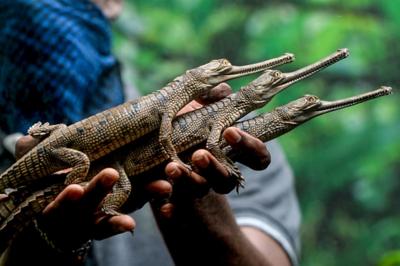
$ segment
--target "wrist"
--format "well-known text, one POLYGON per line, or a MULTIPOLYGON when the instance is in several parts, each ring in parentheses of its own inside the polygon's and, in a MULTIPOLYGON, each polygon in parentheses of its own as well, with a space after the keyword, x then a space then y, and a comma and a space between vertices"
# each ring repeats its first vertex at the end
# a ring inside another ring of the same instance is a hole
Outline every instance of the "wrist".
POLYGON ((70 253, 61 253, 50 247, 37 230, 34 224, 31 224, 20 234, 12 242, 7 250, 7 254, 2 258, 1 265, 53 265, 66 266, 83 265, 84 261, 84 258, 70 253))
POLYGON ((64 244, 60 244, 65 241, 53 239, 46 231, 42 229, 40 222, 36 219, 33 220, 34 228, 37 233, 48 249, 57 254, 61 257, 66 257, 73 258, 77 261, 84 261, 92 244, 92 240, 90 239, 85 242, 79 244, 68 246, 64 244))
POLYGON ((200 227, 204 227, 208 229, 218 231, 219 228, 228 221, 232 221, 231 225, 236 225, 235 221, 225 195, 219 194, 211 190, 201 197, 186 196, 173 194, 169 201, 164 203, 161 208, 156 205, 152 205, 154 213, 161 223, 176 225, 177 227, 181 226, 200 227), (169 215, 164 215, 166 208, 172 213, 169 215))
POLYGON ((182 200, 174 203, 174 210, 171 217, 156 216, 160 230, 175 262, 178 265, 190 265, 227 264, 234 263, 244 257, 246 257, 241 250, 244 246, 249 245, 245 238, 232 213, 225 196, 211 191, 203 197, 196 199, 191 199, 187 201, 182 200), (203 256, 204 252, 209 256, 203 256), (201 253, 197 252, 202 249, 201 253))

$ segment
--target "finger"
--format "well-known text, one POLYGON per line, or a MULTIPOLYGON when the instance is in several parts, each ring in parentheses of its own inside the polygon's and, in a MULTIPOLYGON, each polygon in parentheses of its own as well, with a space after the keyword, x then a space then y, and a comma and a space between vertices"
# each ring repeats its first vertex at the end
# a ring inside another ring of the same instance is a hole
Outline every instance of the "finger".
POLYGON ((49 204, 43 211, 44 214, 48 214, 56 212, 63 212, 66 210, 74 210, 78 212, 78 208, 81 212, 84 208, 85 209, 84 213, 89 214, 95 211, 106 195, 111 191, 113 186, 118 178, 118 172, 112 168, 108 168, 103 170, 98 174, 88 183, 86 187, 82 187, 81 185, 75 184, 70 185, 59 194, 54 201, 49 204))
POLYGON ((222 83, 218 85, 210 90, 207 94, 203 95, 198 99, 196 100, 200 103, 204 105, 207 104, 212 103, 216 101, 220 100, 225 97, 231 94, 232 92, 232 90, 230 86, 226 83, 222 83))
POLYGON ((130 231, 130 232, 134 232, 133 231, 136 226, 136 224, 133 218, 128 215, 120 215, 116 216, 108 217, 99 221, 95 226, 94 234, 94 238, 100 240, 107 238, 114 235, 130 231))
POLYGON ((174 162, 170 162, 166 167, 165 171, 167 176, 172 184, 182 183, 186 182, 185 183, 189 182, 200 186, 204 185, 208 182, 205 178, 194 172, 191 172, 190 175, 186 173, 188 173, 184 166, 174 162))
POLYGON ((163 180, 158 180, 153 182, 152 182, 146 186, 146 189, 148 193, 148 199, 154 208, 160 209, 163 205, 170 202, 170 198, 172 194, 172 185, 170 182, 163 180))
POLYGON ((0 194, 0 201, 7 198, 9 197, 5 194, 0 194))
POLYGON ((167 219, 172 217, 174 211, 175 205, 172 203, 168 202, 160 206, 158 209, 157 215, 161 217, 162 218, 167 219))
POLYGON ((171 162, 166 166, 165 171, 169 182, 173 184, 173 188, 175 192, 172 194, 181 194, 187 196, 191 195, 193 197, 200 197, 209 191, 209 184, 205 178, 194 171, 191 171, 189 174, 185 167, 175 162, 171 162))
POLYGON ((172 190, 172 184, 164 180, 158 180, 149 184, 146 188, 149 192, 151 194, 151 198, 150 202, 153 209, 159 215, 164 218, 168 218, 172 216, 172 211, 173 213, 174 206, 171 202, 172 190))
POLYGON ((67 187, 57 196, 55 200, 48 205, 43 212, 44 215, 40 217, 41 228, 44 229, 51 239, 55 240, 58 242, 62 240, 63 245, 68 246, 74 246, 78 243, 82 243, 89 238, 91 233, 88 229, 87 226, 90 221, 86 216, 84 218, 78 207, 81 200, 84 195, 84 188, 76 183, 67 187))
POLYGON ((40 140, 32 137, 32 136, 27 135, 25 136, 20 137, 16 143, 15 148, 15 155, 18 160, 20 158, 25 154, 40 142, 40 140))
POLYGON ((223 132, 223 136, 230 146, 234 149, 240 151, 238 156, 234 159, 240 162, 255 170, 261 170, 266 168, 270 163, 271 159, 270 154, 265 145, 262 141, 255 137, 234 127, 230 127, 223 132))
POLYGON ((114 185, 117 181, 119 177, 118 173, 115 169, 111 168, 107 168, 103 170, 92 179, 85 188, 85 195, 81 203, 89 213, 95 211, 103 200, 107 195, 107 194, 111 192, 114 185))
POLYGON ((192 162, 199 170, 202 174, 206 174, 206 176, 213 175, 218 175, 228 177, 229 173, 227 171, 217 160, 209 151, 202 149, 195 151, 192 156, 192 162))
POLYGON ((172 185, 168 181, 162 180, 157 180, 147 184, 145 188, 148 193, 149 197, 149 199, 156 199, 169 198, 172 192, 172 185))
POLYGON ((181 115, 188 112, 193 111, 202 107, 203 105, 198 102, 194 100, 192 101, 180 110, 177 114, 177 115, 181 115))
POLYGON ((213 88, 206 94, 193 101, 192 101, 180 110, 177 114, 177 115, 181 115, 188 112, 196 110, 202 107, 203 107, 203 105, 215 102, 231 94, 232 93, 232 89, 229 85, 225 83, 222 83, 217 86, 213 88))
POLYGON ((69 206, 75 203, 81 199, 84 194, 84 190, 82 186, 75 184, 73 184, 68 186, 57 196, 55 200, 50 203, 43 211, 43 214, 47 215, 54 214, 61 211, 68 206, 69 206))
MULTIPOLYGON (((143 207, 147 203, 160 202, 160 204, 166 199, 170 197, 172 193, 172 185, 168 181, 159 179, 152 181, 144 181, 142 178, 143 183, 136 180, 132 185, 132 190, 130 198, 125 202, 121 208, 122 213, 129 213, 139 209, 143 207)), ((158 172, 154 175, 160 175, 160 172, 158 172)), ((154 174, 151 172, 150 176, 154 174)))
POLYGON ((206 150, 200 149, 193 153, 192 157, 192 161, 200 175, 206 178, 209 184, 217 193, 221 193, 225 194, 230 192, 231 190, 235 188, 237 184, 236 179, 232 178, 229 173, 226 169, 210 152, 206 150))

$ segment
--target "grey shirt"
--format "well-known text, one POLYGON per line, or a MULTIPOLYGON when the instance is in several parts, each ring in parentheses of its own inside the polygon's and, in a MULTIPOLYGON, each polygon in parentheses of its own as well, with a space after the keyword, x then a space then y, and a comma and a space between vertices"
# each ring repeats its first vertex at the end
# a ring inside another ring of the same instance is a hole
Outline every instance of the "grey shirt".
MULTIPOLYGON (((300 213, 296 195, 294 190, 293 175, 280 147, 276 142, 272 141, 267 146, 271 154, 272 162, 266 170, 260 171, 254 171, 241 165, 241 170, 246 179, 245 188, 238 194, 234 191, 227 196, 239 225, 255 227, 274 238, 285 249, 294 266, 298 264, 299 242, 299 237, 298 233, 300 221, 300 213)), ((110 266, 141 265, 174 265, 158 229, 149 206, 145 205, 142 209, 132 214, 137 224, 134 237, 128 233, 117 235, 102 241, 95 241, 86 265, 110 266)))

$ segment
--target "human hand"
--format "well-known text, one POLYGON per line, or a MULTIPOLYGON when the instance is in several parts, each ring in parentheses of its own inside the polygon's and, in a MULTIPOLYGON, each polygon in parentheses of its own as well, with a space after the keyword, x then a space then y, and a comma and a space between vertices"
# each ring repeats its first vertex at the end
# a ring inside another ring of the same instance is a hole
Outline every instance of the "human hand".
MULTIPOLYGON (((150 183, 146 186, 146 191, 153 195, 148 198, 156 199, 151 202, 157 216, 163 218, 169 218, 173 217, 175 209, 184 206, 184 209, 195 207, 196 208, 203 208, 199 206, 209 206, 204 201, 200 205, 194 203, 198 200, 209 194, 210 190, 223 194, 228 193, 236 187, 237 183, 235 179, 231 178, 226 170, 209 151, 201 149, 194 152, 191 158, 194 171, 188 174, 185 168, 178 163, 170 162, 165 168, 165 172, 169 180, 157 180, 150 183)), ((241 162, 254 169, 264 169, 270 164, 270 155, 264 143, 250 135, 236 128, 228 128, 223 135, 227 142, 235 149, 241 149, 241 156, 236 159, 241 162)))
MULTIPOLYGON (((112 235, 128 231, 132 231, 135 226, 134 220, 129 215, 123 215, 110 217, 105 215, 99 211, 99 207, 106 195, 111 191, 113 186, 118 179, 118 172, 113 169, 109 168, 103 170, 99 173, 89 182, 83 186, 76 184, 69 185, 45 208, 39 224, 42 231, 44 231, 53 242, 62 245, 60 249, 72 249, 77 247, 91 239, 102 239, 112 235)), ((39 141, 29 136, 24 136, 17 142, 16 149, 16 156, 19 157, 31 149, 39 141)), ((56 173, 60 175, 66 173, 56 173)))
MULTIPOLYGON (((191 158, 195 171, 189 175, 185 175, 182 168, 177 164, 172 163, 168 164, 165 171, 168 177, 178 186, 180 182, 189 182, 200 190, 207 191, 211 188, 216 192, 224 194, 228 193, 237 186, 237 181, 229 176, 228 170, 208 151, 204 149, 201 149, 194 152, 191 158), (203 190, 199 188, 203 186, 203 190)), ((241 151, 241 156, 237 158, 238 161, 254 169, 264 169, 270 164, 270 156, 265 144, 258 139, 236 128, 230 127, 224 131, 223 136, 229 145, 233 148, 241 151)), ((186 183, 185 185, 185 190, 187 190, 186 183)))
MULTIPOLYGON (((192 198, 201 197, 206 194, 211 187, 215 192, 224 194, 229 192, 237 186, 237 181, 231 177, 223 165, 207 150, 201 149, 193 153, 191 159, 194 171, 189 174, 178 164, 174 163, 170 163, 166 166, 165 171, 170 181, 173 185, 173 196, 168 204, 160 204, 158 208, 163 211, 168 215, 170 207, 181 198, 192 198)), ((235 150, 240 150, 239 156, 234 159, 254 169, 260 170, 266 168, 270 162, 270 156, 265 144, 258 139, 236 128, 232 127, 224 131, 223 136, 228 144, 235 150)), ((223 84, 213 89, 208 99, 217 100, 231 93, 230 86, 223 84)), ((158 186, 168 187, 167 181, 159 180, 148 185, 153 191, 157 191, 158 186)), ((182 112, 192 111, 202 106, 201 102, 195 101, 185 107, 182 112)), ((172 192, 172 185, 170 184, 169 190, 172 192)), ((158 202, 163 202, 163 199, 158 202)))

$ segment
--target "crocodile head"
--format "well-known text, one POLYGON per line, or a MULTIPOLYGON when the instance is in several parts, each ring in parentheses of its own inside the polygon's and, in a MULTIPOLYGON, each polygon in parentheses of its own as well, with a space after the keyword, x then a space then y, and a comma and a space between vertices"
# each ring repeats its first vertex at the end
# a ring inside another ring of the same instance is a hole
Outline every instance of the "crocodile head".
POLYGON ((260 102, 254 102, 260 104, 265 103, 271 99, 275 95, 285 89, 291 85, 308 77, 333 64, 345 58, 349 55, 348 49, 339 49, 334 53, 312 64, 311 64, 292 72, 284 73, 274 70, 266 70, 265 73, 251 83, 251 85, 254 89, 257 95, 259 95, 260 102))
POLYGON ((207 86, 214 86, 220 83, 236 78, 255 73, 260 72, 273 67, 283 64, 291 62, 294 60, 294 55, 288 53, 279 57, 257 63, 241 66, 235 66, 230 63, 227 59, 221 59, 213 60, 206 64, 194 69, 188 70, 192 77, 194 77, 198 82, 203 84, 207 86))
POLYGON ((341 109, 364 102, 372 99, 391 94, 393 88, 389 87, 383 86, 373 91, 351 97, 335 101, 322 101, 316 96, 311 95, 307 95, 289 103, 283 106, 276 108, 278 114, 286 123, 296 125, 300 124, 311 119, 320 115, 341 109))
POLYGON ((282 72, 277 70, 266 70, 263 74, 258 77, 258 78, 251 82, 251 90, 259 97, 256 97, 262 101, 262 102, 266 101, 270 99, 277 93, 275 90, 271 90, 271 87, 273 87, 281 82, 284 78, 284 76, 282 72))
POLYGON ((279 114, 280 119, 285 123, 296 125, 302 122, 302 118, 306 117, 305 115, 308 111, 313 109, 321 105, 321 101, 317 96, 311 95, 306 95, 287 104, 276 108, 275 110, 277 114, 279 114))

